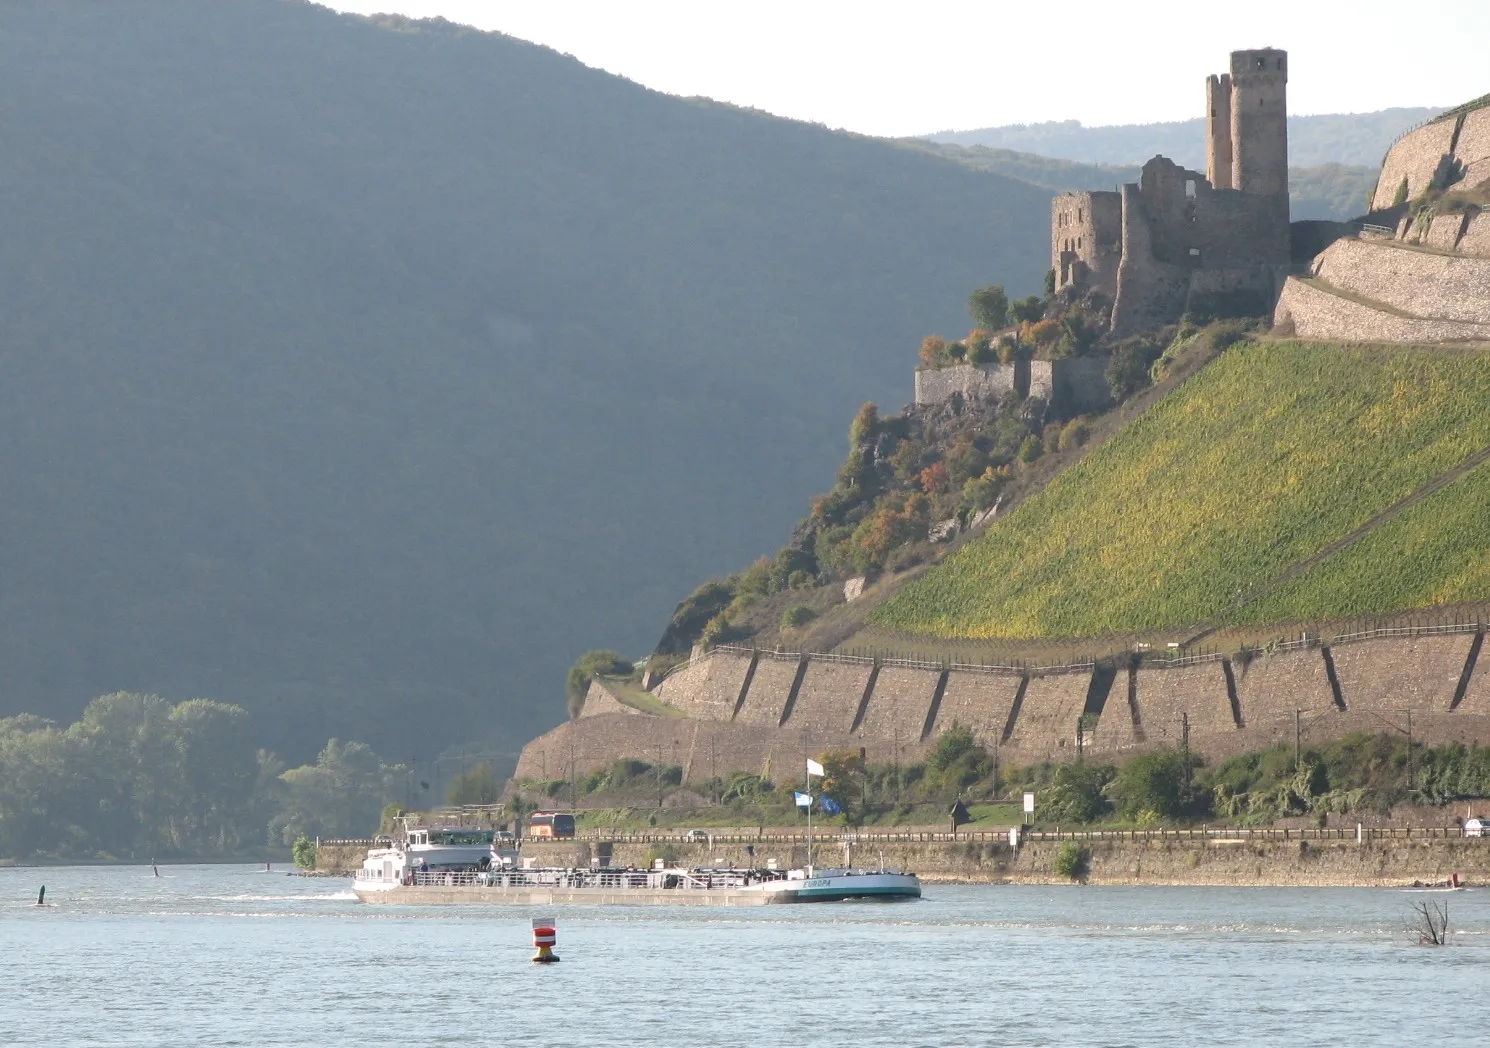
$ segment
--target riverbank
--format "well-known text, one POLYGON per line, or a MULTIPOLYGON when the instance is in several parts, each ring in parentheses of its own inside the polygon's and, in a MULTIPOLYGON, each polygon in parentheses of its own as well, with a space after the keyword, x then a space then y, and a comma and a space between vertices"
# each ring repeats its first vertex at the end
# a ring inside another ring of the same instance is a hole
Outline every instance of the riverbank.
MULTIPOLYGON (((818 839, 812 857, 817 866, 883 866, 913 871, 927 884, 1071 884, 1073 879, 1054 872, 1056 856, 1065 847, 1079 850, 1082 882, 1096 884, 1175 886, 1249 886, 1396 887, 1445 882, 1457 873, 1464 884, 1490 886, 1490 840, 1458 837, 1336 838, 1157 837, 1117 838, 1064 835, 1059 839, 1026 839, 1017 848, 990 834, 938 840, 818 839)), ((522 854, 539 865, 588 867, 595 861, 608 865, 646 867, 657 859, 681 866, 803 866, 808 860, 806 843, 798 837, 764 835, 754 840, 686 840, 526 842, 522 854)), ((349 876, 361 863, 363 853, 348 844, 318 853, 318 872, 349 876)))

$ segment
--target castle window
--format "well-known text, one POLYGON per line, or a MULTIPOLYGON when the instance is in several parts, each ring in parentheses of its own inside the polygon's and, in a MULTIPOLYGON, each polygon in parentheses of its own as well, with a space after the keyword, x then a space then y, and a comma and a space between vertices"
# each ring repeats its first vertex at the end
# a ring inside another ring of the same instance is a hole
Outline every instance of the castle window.
POLYGON ((1256 60, 1256 65, 1259 70, 1265 70, 1265 58, 1259 56, 1256 60))
POLYGON ((1185 194, 1187 198, 1194 199, 1196 195, 1196 184, 1195 180, 1191 179, 1185 181, 1185 194))
POLYGON ((1188 252, 1190 257, 1195 259, 1199 259, 1201 255, 1201 251, 1199 248, 1191 247, 1188 252))

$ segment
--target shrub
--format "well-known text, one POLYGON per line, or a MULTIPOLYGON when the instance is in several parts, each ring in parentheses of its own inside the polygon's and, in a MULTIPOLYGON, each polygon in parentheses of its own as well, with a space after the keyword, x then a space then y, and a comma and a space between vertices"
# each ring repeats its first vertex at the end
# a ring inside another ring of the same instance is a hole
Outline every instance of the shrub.
POLYGON ((1193 765, 1187 768, 1185 756, 1174 750, 1166 748, 1152 751, 1133 758, 1118 773, 1116 786, 1123 814, 1136 819, 1149 811, 1161 818, 1175 818, 1189 813, 1196 801, 1189 789, 1189 773, 1193 765))
POLYGON ((292 856, 295 866, 300 869, 314 869, 316 864, 316 857, 317 847, 315 841, 306 836, 302 835, 294 841, 292 848, 292 856))
POLYGON ((1084 823, 1095 821, 1110 811, 1111 806, 1106 796, 1106 789, 1116 773, 1110 765, 1098 765, 1086 762, 1073 762, 1059 766, 1040 806, 1039 815, 1042 822, 1084 823))
POLYGON ((1077 419, 1071 421, 1061 432, 1057 449, 1063 453, 1084 446, 1090 433, 1090 426, 1084 419, 1077 419))
POLYGON ((1080 880, 1086 875, 1089 865, 1089 854, 1074 841, 1066 841, 1059 846, 1052 860, 1052 870, 1056 875, 1072 880, 1080 880))
POLYGON ((851 425, 849 439, 851 448, 857 448, 874 438, 878 424, 877 406, 870 401, 862 405, 851 425))
POLYGON ((1139 337, 1125 340, 1116 346, 1109 360, 1105 373, 1110 392, 1115 400, 1121 402, 1149 385, 1151 380, 1150 368, 1159 359, 1162 349, 1149 338, 1139 337))
POLYGON ((456 776, 447 793, 446 803, 453 806, 493 804, 500 800, 502 791, 501 785, 497 780, 489 763, 482 762, 456 776))
POLYGON ((1044 304, 1038 296, 1032 295, 1024 299, 1018 300, 1011 304, 1010 311, 1010 318, 1016 322, 1025 323, 1032 323, 1040 320, 1044 313, 1044 304))
POLYGON ((586 693, 593 678, 598 675, 629 674, 633 666, 614 651, 600 649, 586 652, 575 662, 566 675, 566 691, 570 716, 577 717, 582 709, 586 693))
POLYGON ((804 604, 798 604, 786 610, 783 614, 781 620, 781 628, 786 629, 793 629, 804 625, 814 619, 816 615, 812 608, 804 604))
POLYGON ((1032 434, 1024 439, 1019 448, 1018 457, 1022 463, 1030 464, 1037 460, 1043 452, 1043 446, 1039 438, 1032 434))
POLYGON ((967 356, 968 348, 966 344, 960 341, 955 341, 947 344, 947 355, 950 360, 957 363, 963 362, 967 356))
POLYGON ((946 362, 946 343, 940 336, 928 335, 923 339, 919 353, 919 359, 921 366, 929 368, 935 368, 943 366, 946 362))

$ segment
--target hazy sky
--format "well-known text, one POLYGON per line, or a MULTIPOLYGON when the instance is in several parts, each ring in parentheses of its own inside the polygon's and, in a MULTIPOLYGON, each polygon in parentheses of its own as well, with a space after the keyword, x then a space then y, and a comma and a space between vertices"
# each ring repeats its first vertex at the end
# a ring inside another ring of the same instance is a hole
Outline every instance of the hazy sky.
POLYGON ((1248 0, 1242 3, 1103 2, 955 2, 939 0, 879 4, 833 0, 605 0, 328 0, 330 7, 361 13, 392 10, 415 17, 438 16, 548 45, 587 63, 665 92, 708 97, 868 134, 897 135, 1071 118, 1090 125, 1183 119, 1202 115, 1204 75, 1225 70, 1229 50, 1273 45, 1290 50, 1290 110, 1295 113, 1358 112, 1405 105, 1451 106, 1489 91, 1490 4, 1483 0, 1449 3, 1364 0, 1248 0), (1457 59, 1450 47, 1464 41, 1457 59))

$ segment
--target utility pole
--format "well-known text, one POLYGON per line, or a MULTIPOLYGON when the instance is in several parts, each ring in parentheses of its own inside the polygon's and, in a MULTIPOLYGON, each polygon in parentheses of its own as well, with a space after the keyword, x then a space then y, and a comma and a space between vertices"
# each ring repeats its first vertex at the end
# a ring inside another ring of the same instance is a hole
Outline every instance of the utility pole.
POLYGON ((1191 766, 1189 744, 1189 735, 1190 731, 1187 711, 1182 711, 1182 761, 1185 787, 1188 791, 1191 784, 1191 766))
POLYGON ((1077 720, 1076 729, 1076 745, 1078 762, 1082 761, 1084 757, 1084 718, 1080 715, 1077 720))
POLYGON ((1411 708, 1406 711, 1408 749, 1407 750, 1407 763, 1408 791, 1415 790, 1415 780, 1413 758, 1413 751, 1414 747, 1413 740, 1412 719, 1411 708))
POLYGON ((663 799, 662 768, 663 750, 661 742, 657 744, 656 778, 657 792, 657 808, 661 810, 663 799))
POLYGON ((1300 744, 1301 730, 1300 725, 1301 709, 1294 710, 1294 744, 1293 767, 1294 773, 1297 774, 1300 762, 1300 744))

